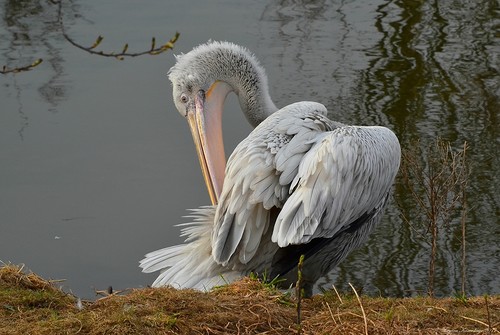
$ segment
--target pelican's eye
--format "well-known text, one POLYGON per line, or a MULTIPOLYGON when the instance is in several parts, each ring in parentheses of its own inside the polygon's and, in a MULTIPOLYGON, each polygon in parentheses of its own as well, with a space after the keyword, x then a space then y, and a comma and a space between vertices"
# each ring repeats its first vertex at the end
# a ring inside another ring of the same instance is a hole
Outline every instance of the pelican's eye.
POLYGON ((189 102, 187 101, 189 100, 187 95, 183 93, 182 95, 181 93, 180 100, 181 102, 185 104, 185 103, 189 102))

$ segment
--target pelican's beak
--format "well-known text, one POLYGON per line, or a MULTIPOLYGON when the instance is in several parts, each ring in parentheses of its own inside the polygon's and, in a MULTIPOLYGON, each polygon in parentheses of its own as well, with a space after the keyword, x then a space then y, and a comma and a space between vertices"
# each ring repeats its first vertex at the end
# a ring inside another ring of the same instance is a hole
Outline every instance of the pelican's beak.
POLYGON ((202 89, 196 94, 194 106, 188 110, 187 117, 188 123, 191 131, 205 181, 211 201, 213 205, 217 204, 221 193, 224 179, 226 162, 222 132, 222 124, 221 120, 224 102, 226 97, 230 90, 228 85, 222 82, 215 82, 206 93, 202 89))

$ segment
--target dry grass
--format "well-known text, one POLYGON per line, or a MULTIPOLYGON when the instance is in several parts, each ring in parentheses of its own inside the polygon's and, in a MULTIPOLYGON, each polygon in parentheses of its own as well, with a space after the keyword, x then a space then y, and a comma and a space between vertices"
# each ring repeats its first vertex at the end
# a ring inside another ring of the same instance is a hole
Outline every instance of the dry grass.
MULTIPOLYGON (((25 273, 18 266, 6 265, 0 268, 0 334, 257 334, 293 334, 298 332, 295 300, 253 279, 246 278, 236 283, 206 293, 192 290, 178 290, 170 288, 154 289, 134 289, 123 295, 111 295, 92 302, 83 302, 83 308, 77 308, 77 299, 55 288, 52 283, 32 273, 25 273)), ((443 334, 497 334, 500 321, 500 296, 471 298, 464 302, 455 298, 435 299, 425 297, 398 299, 359 297, 353 294, 342 295, 342 302, 334 292, 302 300, 301 315, 301 334, 443 334)))

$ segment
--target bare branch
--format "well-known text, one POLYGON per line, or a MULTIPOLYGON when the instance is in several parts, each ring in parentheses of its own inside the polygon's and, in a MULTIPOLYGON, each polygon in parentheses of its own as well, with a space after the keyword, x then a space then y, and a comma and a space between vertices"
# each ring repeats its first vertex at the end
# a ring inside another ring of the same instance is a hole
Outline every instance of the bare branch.
POLYGON ((1 74, 13 73, 17 73, 30 70, 42 63, 43 60, 41 59, 36 59, 32 64, 25 66, 17 67, 9 69, 4 65, 0 71, 1 74))
POLYGON ((99 35, 91 46, 86 47, 77 42, 69 36, 65 29, 62 17, 62 0, 52 0, 51 2, 58 5, 58 21, 60 25, 62 34, 66 40, 74 46, 91 54, 107 57, 111 57, 122 60, 126 57, 136 57, 144 55, 158 55, 170 49, 173 49, 175 43, 181 34, 177 31, 174 36, 166 43, 157 47, 156 46, 155 38, 153 36, 151 47, 150 49, 138 52, 128 52, 128 43, 125 44, 121 52, 108 52, 95 50, 101 43, 105 37, 99 35))
POLYGON ((403 181, 409 195, 404 202, 414 202, 410 207, 403 207, 403 202, 397 201, 400 207, 403 220, 422 240, 430 243, 430 252, 428 274, 428 289, 429 295, 433 296, 436 260, 440 252, 438 240, 442 235, 439 231, 444 227, 449 227, 454 221, 459 221, 461 225, 462 239, 462 257, 461 261, 462 273, 462 295, 464 295, 465 271, 465 226, 467 210, 466 197, 466 191, 468 172, 466 157, 467 144, 465 142, 462 150, 456 151, 452 150, 450 143, 439 138, 424 149, 419 142, 412 143, 402 156, 401 173, 403 181), (420 223, 421 229, 416 229, 414 222, 420 223))
MULTIPOLYGON (((50 0, 50 2, 58 6, 57 9, 57 20, 60 26, 62 34, 66 40, 74 46, 89 53, 106 57, 113 57, 122 61, 126 57, 136 57, 144 55, 157 55, 173 48, 180 35, 178 31, 170 40, 164 44, 156 47, 156 40, 153 36, 150 49, 139 52, 128 52, 128 43, 125 44, 121 52, 109 52, 94 50, 100 45, 103 40, 103 36, 99 35, 91 46, 86 47, 73 40, 66 32, 62 17, 62 0, 50 0)), ((16 73, 28 71, 41 64, 43 60, 41 58, 28 65, 11 68, 8 68, 5 64, 0 71, 0 74, 16 73)))

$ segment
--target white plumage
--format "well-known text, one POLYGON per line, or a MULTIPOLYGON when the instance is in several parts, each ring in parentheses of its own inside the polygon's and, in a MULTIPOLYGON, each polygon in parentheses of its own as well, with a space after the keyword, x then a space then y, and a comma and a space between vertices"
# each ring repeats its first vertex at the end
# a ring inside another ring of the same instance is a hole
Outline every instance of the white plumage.
POLYGON ((187 236, 186 243, 150 253, 140 262, 144 272, 163 271, 152 286, 171 285, 175 287, 205 289, 235 280, 252 272, 280 275, 289 281, 286 285, 294 283, 296 264, 301 254, 305 254, 304 276, 306 294, 311 295, 314 282, 345 258, 349 252, 363 243, 380 219, 400 162, 400 145, 394 133, 385 127, 348 126, 328 119, 326 107, 316 102, 300 102, 289 105, 277 111, 268 94, 265 72, 256 59, 245 49, 226 42, 212 42, 203 45, 180 57, 170 74, 174 89, 174 100, 181 114, 196 121, 190 123, 202 167, 214 205, 194 210, 192 214, 194 221, 183 228, 183 236, 187 236), (254 131, 236 147, 225 167, 222 142, 211 143, 213 135, 209 127, 217 128, 225 97, 231 92, 238 94, 241 107, 250 122, 257 125, 254 131))

